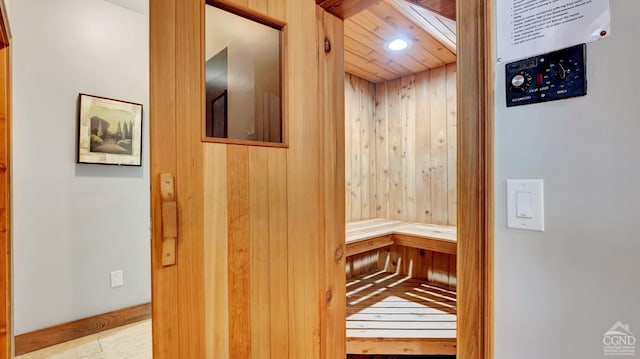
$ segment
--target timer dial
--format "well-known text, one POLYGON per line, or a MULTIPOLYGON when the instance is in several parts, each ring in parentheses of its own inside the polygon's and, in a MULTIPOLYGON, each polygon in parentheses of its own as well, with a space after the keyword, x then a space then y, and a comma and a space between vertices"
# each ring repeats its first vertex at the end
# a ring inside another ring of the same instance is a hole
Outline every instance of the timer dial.
POLYGON ((532 82, 532 75, 525 71, 521 71, 512 77, 510 83, 510 90, 513 92, 521 93, 526 91, 530 86, 532 82))

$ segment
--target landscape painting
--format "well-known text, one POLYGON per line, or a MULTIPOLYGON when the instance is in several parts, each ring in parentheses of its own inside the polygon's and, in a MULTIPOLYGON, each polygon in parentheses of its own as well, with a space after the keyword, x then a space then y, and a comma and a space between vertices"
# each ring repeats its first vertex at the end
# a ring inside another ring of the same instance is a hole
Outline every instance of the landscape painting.
POLYGON ((84 94, 80 94, 79 103, 79 116, 78 163, 88 163, 141 166, 141 161, 142 105, 130 102, 117 100, 84 94))

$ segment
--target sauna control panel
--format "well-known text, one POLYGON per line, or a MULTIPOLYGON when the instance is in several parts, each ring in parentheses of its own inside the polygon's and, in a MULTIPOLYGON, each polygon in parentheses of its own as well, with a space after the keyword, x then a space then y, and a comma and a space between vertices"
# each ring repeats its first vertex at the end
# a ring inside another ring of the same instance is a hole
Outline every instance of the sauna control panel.
POLYGON ((576 46, 514 62, 506 64, 506 95, 507 107, 523 105, 556 100, 587 95, 586 62, 586 44, 576 46))

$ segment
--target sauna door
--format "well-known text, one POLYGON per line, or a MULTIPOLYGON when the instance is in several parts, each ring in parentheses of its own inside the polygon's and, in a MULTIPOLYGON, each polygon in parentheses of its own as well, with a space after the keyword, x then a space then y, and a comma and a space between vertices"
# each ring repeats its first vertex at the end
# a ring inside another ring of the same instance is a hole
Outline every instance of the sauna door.
POLYGON ((342 53, 329 48, 342 49, 342 22, 316 7, 313 1, 287 0, 224 1, 239 11, 266 15, 286 24, 283 76, 283 102, 285 146, 276 147, 204 142, 204 2, 200 0, 155 0, 150 2, 150 131, 152 196, 152 289, 154 358, 275 358, 344 358, 344 287, 344 98, 342 53))

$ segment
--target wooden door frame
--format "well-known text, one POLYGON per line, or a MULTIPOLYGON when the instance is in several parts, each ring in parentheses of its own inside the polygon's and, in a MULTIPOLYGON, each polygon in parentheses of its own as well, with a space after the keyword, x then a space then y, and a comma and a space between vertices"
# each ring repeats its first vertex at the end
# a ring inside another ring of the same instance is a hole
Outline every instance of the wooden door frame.
MULTIPOLYGON (((481 359, 493 357, 493 228, 494 206, 493 179, 494 65, 493 10, 494 0, 456 0, 457 34, 457 157, 457 199, 458 256, 457 265, 458 319, 457 354, 460 359, 481 359)), ((338 16, 346 18, 375 3, 375 0, 316 0, 317 4, 338 16)))
POLYGON ((493 160, 494 112, 494 73, 493 0, 457 0, 457 53, 458 141, 457 145, 458 247, 457 274, 458 312, 458 359, 481 359, 493 357, 493 278, 494 248, 493 242, 494 220, 493 160))
POLYGON ((4 135, 2 147, 3 158, 0 158, 0 170, 3 174, 2 178, 4 190, 2 197, 4 212, 0 214, 0 228, 5 240, 0 242, 1 268, 0 291, 2 291, 2 308, 3 312, 0 316, 3 325, 0 329, 0 358, 12 358, 14 344, 12 318, 12 263, 11 208, 11 150, 12 146, 11 125, 11 54, 9 46, 11 37, 6 8, 4 1, 0 1, 0 54, 3 58, 0 69, 3 73, 4 81, 0 81, 0 86, 4 87, 3 91, 4 95, 0 100, 4 102, 5 115, 2 132, 4 135))
MULTIPOLYGON (((457 160, 457 215, 458 221, 457 268, 458 322, 457 349, 458 358, 465 359, 493 358, 493 259, 494 195, 493 191, 494 73, 493 0, 456 0, 457 34, 457 160)), ((338 16, 346 18, 371 5, 375 4, 376 0, 316 0, 317 4, 338 16)))

